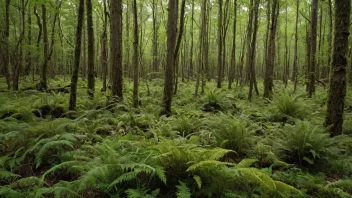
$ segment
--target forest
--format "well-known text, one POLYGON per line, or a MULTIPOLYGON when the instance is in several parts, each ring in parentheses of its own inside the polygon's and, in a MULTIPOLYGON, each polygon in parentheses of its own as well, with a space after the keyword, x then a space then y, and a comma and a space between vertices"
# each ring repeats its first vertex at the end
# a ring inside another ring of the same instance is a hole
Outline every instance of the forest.
POLYGON ((350 0, 97 0, 0 0, 0 198, 105 197, 147 198, 160 197, 195 198, 216 197, 223 198, 266 198, 287 197, 347 198, 352 196, 352 40, 348 38, 352 29, 350 0))

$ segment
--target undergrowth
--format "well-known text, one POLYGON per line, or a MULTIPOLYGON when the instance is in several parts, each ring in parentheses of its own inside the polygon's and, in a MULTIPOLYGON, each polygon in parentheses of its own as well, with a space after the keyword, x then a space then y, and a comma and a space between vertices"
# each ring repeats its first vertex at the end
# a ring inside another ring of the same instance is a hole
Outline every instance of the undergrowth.
MULTIPOLYGON (((0 197, 149 197, 176 197, 180 198, 199 197, 351 197, 352 189, 352 127, 351 89, 348 90, 343 135, 331 138, 321 124, 325 116, 326 91, 319 87, 312 99, 306 98, 303 87, 299 87, 295 94, 291 95, 293 85, 289 84, 284 91, 276 91, 272 101, 257 97, 250 102, 246 101, 247 88, 238 87, 233 90, 216 89, 214 82, 207 83, 205 94, 194 97, 194 82, 180 83, 178 92, 174 97, 172 117, 159 116, 161 92, 163 84, 162 80, 156 79, 140 85, 140 107, 133 108, 131 102, 132 84, 126 81, 125 102, 121 103, 110 96, 108 92, 96 92, 93 100, 86 96, 85 85, 81 81, 78 87, 78 110, 72 117, 68 109, 68 93, 40 93, 32 90, 17 92, 1 92, 0 117, 0 197)), ((56 78, 50 85, 54 86, 64 84, 63 78, 56 78)))

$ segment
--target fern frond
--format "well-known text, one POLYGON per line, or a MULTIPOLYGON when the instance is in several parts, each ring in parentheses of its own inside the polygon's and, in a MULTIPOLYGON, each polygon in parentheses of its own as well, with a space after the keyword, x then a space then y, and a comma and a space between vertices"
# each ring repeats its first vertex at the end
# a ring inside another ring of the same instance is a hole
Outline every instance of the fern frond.
POLYGON ((213 167, 224 166, 236 166, 236 164, 227 162, 222 162, 214 160, 204 160, 206 161, 202 161, 198 163, 192 165, 185 171, 189 172, 194 171, 201 168, 205 167, 209 167, 209 166, 213 167))
POLYGON ((51 141, 42 146, 38 153, 36 157, 36 167, 38 168, 40 166, 45 155, 49 150, 50 149, 58 149, 58 148, 66 146, 72 149, 73 149, 73 143, 67 140, 59 140, 55 141, 51 141))
POLYGON ((21 177, 20 175, 16 174, 13 173, 5 170, 0 169, 0 181, 8 181, 21 177))
POLYGON ((235 168, 248 168, 255 163, 259 161, 256 159, 252 159, 248 158, 243 160, 235 166, 237 167, 235 168))
POLYGON ((177 185, 176 186, 177 190, 176 195, 177 198, 191 198, 191 194, 192 195, 189 188, 187 186, 184 182, 180 181, 178 182, 181 184, 177 185))
POLYGON ((42 187, 45 183, 42 179, 32 176, 30 177, 22 178, 18 180, 11 184, 11 187, 16 188, 31 188, 37 186, 42 187))
POLYGON ((196 182, 199 189, 201 189, 202 185, 202 183, 201 179, 198 175, 194 175, 193 178, 196 182))

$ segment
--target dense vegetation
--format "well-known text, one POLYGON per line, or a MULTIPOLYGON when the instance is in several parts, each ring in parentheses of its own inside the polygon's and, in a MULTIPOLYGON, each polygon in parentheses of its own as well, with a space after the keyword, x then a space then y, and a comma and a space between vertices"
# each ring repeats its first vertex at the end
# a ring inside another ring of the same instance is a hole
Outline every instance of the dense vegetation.
MULTIPOLYGON (((159 116, 162 80, 153 80, 140 87, 141 103, 138 109, 132 107, 132 103, 113 103, 105 93, 97 93, 92 101, 88 95, 78 97, 78 118, 70 119, 68 108, 68 93, 42 93, 31 90, 19 92, 2 92, 0 131, 0 197, 169 197, 250 197, 350 197, 352 192, 352 94, 347 96, 344 135, 330 138, 328 131, 321 127, 325 113, 327 93, 321 86, 312 98, 306 98, 304 88, 300 86, 296 94, 292 94, 293 88, 280 82, 275 83, 275 99, 271 101, 258 98, 249 103, 246 99, 248 88, 238 88, 233 90, 215 89, 215 83, 207 83, 205 96, 194 99, 192 82, 180 83, 180 92, 175 98, 172 117, 159 116)), ((132 83, 126 82, 126 101, 132 97, 132 83)), ((65 83, 62 77, 51 81, 51 86, 57 86, 65 83)), ((78 95, 85 94, 85 83, 79 83, 78 95)), ((30 87, 30 82, 24 80, 23 83, 30 87)))
POLYGON ((351 27, 351 0, 159 0, 0 0, 0 198, 35 197, 126 197, 130 198, 149 197, 174 197, 181 198, 200 197, 352 197, 352 49, 349 38, 351 27))

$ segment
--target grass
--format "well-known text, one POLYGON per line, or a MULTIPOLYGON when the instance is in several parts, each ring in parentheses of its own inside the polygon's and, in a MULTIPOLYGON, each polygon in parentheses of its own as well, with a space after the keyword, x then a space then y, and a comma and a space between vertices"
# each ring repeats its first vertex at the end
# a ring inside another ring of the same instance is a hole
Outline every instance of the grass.
MULTIPOLYGON (((163 80, 157 79, 140 85, 140 108, 132 108, 132 82, 125 80, 125 99, 123 103, 113 103, 109 92, 96 92, 92 100, 87 97, 85 82, 79 81, 77 103, 78 111, 75 119, 66 118, 69 95, 64 93, 42 93, 32 90, 16 92, 6 91, 5 79, 0 79, 0 96, 2 100, 0 106, 0 197, 206 197, 352 197, 352 127, 352 89, 348 88, 344 126, 344 135, 331 139, 322 125, 325 115, 327 91, 319 87, 313 98, 307 99, 303 85, 299 86, 296 93, 292 95, 293 85, 289 84, 287 88, 277 82, 273 100, 269 101, 257 96, 250 103, 246 99, 248 88, 239 87, 232 90, 217 89, 214 82, 207 83, 205 94, 194 98, 194 82, 180 83, 178 93, 173 97, 172 117, 159 116, 162 94, 163 80)), ((65 80, 61 77, 50 80, 50 87, 65 85, 65 80)), ((28 87, 35 83, 28 80, 21 82, 21 87, 28 87)), ((98 79, 96 90, 100 90, 102 84, 98 79)))

